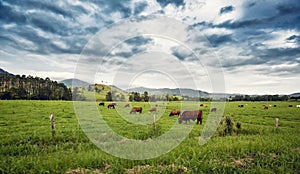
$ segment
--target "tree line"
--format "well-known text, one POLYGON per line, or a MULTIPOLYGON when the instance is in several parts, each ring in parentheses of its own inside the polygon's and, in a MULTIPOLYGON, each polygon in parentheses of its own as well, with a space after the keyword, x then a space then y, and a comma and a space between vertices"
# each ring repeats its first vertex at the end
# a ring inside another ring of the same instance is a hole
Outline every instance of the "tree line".
POLYGON ((0 99, 20 99, 43 100, 72 100, 72 94, 71 89, 66 88, 65 84, 50 80, 48 77, 44 79, 39 77, 35 77, 31 76, 6 74, 0 74, 0 99))
MULTIPOLYGON (((131 102, 135 101, 136 102, 141 102, 168 101, 209 101, 207 102, 214 101, 265 101, 285 101, 296 100, 300 99, 300 97, 291 97, 288 95, 240 95, 230 96, 230 97, 226 99, 227 98, 214 99, 210 97, 199 97, 183 96, 179 96, 167 94, 163 95, 151 95, 146 91, 143 93, 135 92, 131 92, 127 94, 129 95, 128 100, 131 102)), ((115 96, 111 91, 109 91, 106 96, 106 100, 108 101, 119 100, 115 96)), ((122 99, 123 102, 125 99, 124 95, 122 99)))
POLYGON ((247 95, 238 95, 234 96, 230 96, 228 99, 228 101, 287 101, 291 99, 289 95, 257 95, 253 96, 247 95))

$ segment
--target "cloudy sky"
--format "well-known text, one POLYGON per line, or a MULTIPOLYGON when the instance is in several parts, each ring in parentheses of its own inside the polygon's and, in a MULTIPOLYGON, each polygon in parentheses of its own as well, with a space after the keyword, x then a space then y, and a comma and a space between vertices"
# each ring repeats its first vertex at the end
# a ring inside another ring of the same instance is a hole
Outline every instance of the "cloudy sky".
POLYGON ((205 1, 195 0, 94 0, 87 1, 69 0, 60 1, 14 0, 0 0, 0 68, 15 74, 22 74, 50 78, 57 81, 75 77, 93 83, 103 83, 112 84, 124 88, 138 86, 155 87, 183 87, 196 88, 210 92, 220 92, 256 94, 288 94, 300 91, 300 4, 298 0, 248 0, 244 1, 224 0, 205 1))

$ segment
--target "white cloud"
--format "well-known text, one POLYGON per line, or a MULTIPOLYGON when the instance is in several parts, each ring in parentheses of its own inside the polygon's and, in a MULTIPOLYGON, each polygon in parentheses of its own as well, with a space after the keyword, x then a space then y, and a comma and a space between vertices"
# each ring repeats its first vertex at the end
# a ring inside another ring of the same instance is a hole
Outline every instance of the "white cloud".
POLYGON ((73 78, 74 76, 75 75, 71 72, 61 71, 40 71, 30 70, 25 73, 28 74, 29 74, 35 77, 39 77, 44 78, 48 77, 52 80, 59 81, 61 81, 65 79, 73 78))
POLYGON ((287 29, 289 30, 280 30, 270 31, 269 33, 271 38, 270 39, 263 42, 261 42, 269 48, 296 48, 300 46, 295 42, 289 42, 287 39, 291 36, 296 35, 300 35, 300 33, 295 30, 291 30, 287 29))
POLYGON ((224 28, 207 28, 205 29, 204 29, 200 32, 203 33, 205 35, 214 35, 212 34, 219 35, 223 35, 232 34, 233 32, 232 30, 224 28))

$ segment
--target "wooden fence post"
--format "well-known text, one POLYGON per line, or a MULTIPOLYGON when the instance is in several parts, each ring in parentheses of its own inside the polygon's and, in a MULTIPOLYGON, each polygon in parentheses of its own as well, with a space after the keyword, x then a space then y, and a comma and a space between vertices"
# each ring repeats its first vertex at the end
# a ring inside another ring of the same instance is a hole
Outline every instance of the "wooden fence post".
POLYGON ((155 113, 153 116, 153 128, 152 126, 153 130, 153 133, 155 133, 156 129, 155 120, 156 122, 155 113))
POLYGON ((56 135, 55 134, 55 127, 54 120, 54 116, 52 113, 50 116, 50 120, 52 131, 52 136, 56 135))
POLYGON ((279 118, 275 118, 275 126, 277 130, 278 128, 278 126, 279 118))

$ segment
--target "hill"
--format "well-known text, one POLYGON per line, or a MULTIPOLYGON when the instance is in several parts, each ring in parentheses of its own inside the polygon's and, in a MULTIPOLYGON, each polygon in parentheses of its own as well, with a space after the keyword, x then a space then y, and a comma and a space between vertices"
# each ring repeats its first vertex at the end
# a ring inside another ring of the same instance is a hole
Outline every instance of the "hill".
POLYGON ((143 93, 146 91, 150 94, 157 95, 161 95, 166 94, 180 96, 197 96, 206 97, 210 94, 204 91, 191 89, 185 88, 173 88, 175 89, 167 88, 151 88, 141 87, 137 87, 135 88, 130 88, 125 91, 130 92, 136 92, 143 93))
POLYGON ((89 83, 78 79, 70 78, 72 79, 66 79, 61 81, 61 83, 63 83, 68 87, 85 87, 89 86, 89 83))
POLYGON ((290 97, 300 97, 300 92, 298 93, 296 93, 290 94, 290 97))
POLYGON ((3 74, 14 75, 10 73, 0 68, 0 74, 3 74))

